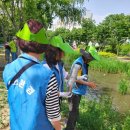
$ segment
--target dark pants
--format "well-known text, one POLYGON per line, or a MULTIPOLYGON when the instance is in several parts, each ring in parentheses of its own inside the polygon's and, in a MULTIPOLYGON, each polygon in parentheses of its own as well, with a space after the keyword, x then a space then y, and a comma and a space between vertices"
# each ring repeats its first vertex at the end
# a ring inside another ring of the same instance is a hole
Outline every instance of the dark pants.
POLYGON ((79 116, 79 106, 81 98, 81 95, 79 95, 73 94, 71 98, 68 99, 69 103, 69 115, 66 128, 65 130, 74 130, 76 125, 76 122, 79 116))
POLYGON ((17 57, 18 57, 16 52, 11 52, 12 57, 12 61, 15 61, 13 60, 17 59, 17 57))
POLYGON ((11 53, 9 49, 5 49, 5 57, 6 63, 10 63, 10 53, 11 53))

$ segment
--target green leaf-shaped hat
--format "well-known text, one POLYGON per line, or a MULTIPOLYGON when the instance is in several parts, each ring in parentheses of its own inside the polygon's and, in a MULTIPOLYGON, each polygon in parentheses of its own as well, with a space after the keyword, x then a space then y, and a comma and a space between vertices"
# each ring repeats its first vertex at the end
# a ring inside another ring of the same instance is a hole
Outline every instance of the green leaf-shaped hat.
POLYGON ((70 54, 74 53, 75 53, 75 52, 71 46, 70 47, 69 43, 65 42, 64 44, 62 37, 59 35, 57 36, 55 36, 51 38, 50 43, 52 46, 60 48, 60 49, 66 53, 72 53, 70 54))
POLYGON ((40 29, 40 31, 35 34, 31 32, 29 28, 27 23, 25 23, 23 28, 16 33, 16 36, 23 40, 28 41, 28 42, 31 41, 36 42, 40 44, 48 44, 49 43, 48 39, 46 35, 46 30, 44 28, 40 29))
POLYGON ((100 60, 100 58, 97 51, 94 46, 88 46, 90 47, 86 48, 86 51, 90 53, 92 57, 96 60, 100 60))

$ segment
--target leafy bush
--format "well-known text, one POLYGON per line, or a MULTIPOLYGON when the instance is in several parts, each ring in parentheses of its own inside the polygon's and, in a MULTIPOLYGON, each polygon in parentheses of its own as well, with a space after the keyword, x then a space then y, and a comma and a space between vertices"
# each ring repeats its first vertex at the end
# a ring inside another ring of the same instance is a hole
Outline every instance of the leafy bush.
POLYGON ((116 54, 108 52, 99 52, 99 56, 100 55, 104 57, 116 57, 116 54))
POLYGON ((124 79, 122 79, 119 84, 118 89, 121 94, 125 95, 127 93, 128 87, 128 81, 124 79))
POLYGON ((124 44, 120 46, 120 52, 118 52, 122 55, 127 55, 130 51, 130 44, 124 44))
MULTIPOLYGON (((122 114, 117 111, 116 110, 113 106, 112 103, 112 99, 108 96, 102 96, 99 101, 99 102, 87 100, 86 96, 83 96, 80 103, 80 109, 79 107, 80 113, 80 115, 76 126, 78 130, 130 130, 130 113, 124 113, 122 114)), ((62 116, 66 118, 68 114, 68 102, 65 100, 63 100, 61 108, 62 116)))
POLYGON ((126 119, 125 117, 124 123, 122 127, 123 127, 122 130, 130 130, 130 112, 128 115, 127 113, 126 119))
POLYGON ((112 52, 112 46, 110 45, 106 45, 103 51, 108 52, 112 52))
POLYGON ((112 130, 116 129, 117 130, 121 130, 121 117, 120 117, 121 115, 112 107, 112 103, 110 98, 106 96, 103 96, 100 101, 99 103, 94 101, 87 101, 85 97, 81 102, 80 107, 80 117, 78 121, 77 128, 79 130, 112 130))
POLYGON ((128 69, 128 72, 127 70, 126 74, 129 80, 130 78, 130 69, 128 69))

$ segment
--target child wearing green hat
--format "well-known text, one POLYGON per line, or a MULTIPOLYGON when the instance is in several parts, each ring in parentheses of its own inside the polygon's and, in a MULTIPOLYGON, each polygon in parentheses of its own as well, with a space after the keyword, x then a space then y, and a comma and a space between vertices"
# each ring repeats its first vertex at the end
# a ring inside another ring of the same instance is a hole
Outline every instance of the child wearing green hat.
POLYGON ((95 60, 99 60, 99 56, 95 48, 93 47, 88 47, 86 51, 82 49, 80 49, 81 56, 74 61, 71 68, 71 72, 70 77, 68 81, 68 85, 70 90, 71 93, 72 91, 72 96, 68 99, 69 103, 69 115, 66 128, 65 130, 74 130, 76 125, 77 119, 79 115, 79 106, 81 98, 81 96, 86 94, 88 91, 88 87, 90 87, 94 89, 96 88, 96 84, 94 82, 84 81, 87 79, 86 75, 88 75, 88 70, 89 62, 93 61, 95 58, 95 60))
POLYGON ((17 51, 18 51, 17 47, 16 40, 13 38, 9 43, 10 50, 12 58, 12 62, 13 61, 16 59, 17 59, 18 56, 17 51))
POLYGON ((71 92, 64 92, 64 79, 67 79, 68 77, 68 71, 67 73, 64 67, 64 64, 62 60, 62 57, 63 59, 65 53, 71 53, 71 54, 75 53, 73 49, 68 43, 64 43, 62 38, 59 34, 58 36, 55 36, 50 39, 50 45, 48 45, 47 51, 45 53, 45 60, 43 61, 43 65, 53 70, 56 76, 58 82, 59 94, 60 100, 62 96, 63 97, 67 97, 70 93, 71 92))
POLYGON ((22 54, 14 61, 9 64, 6 65, 4 70, 3 73, 3 78, 7 88, 8 92, 8 101, 10 109, 10 129, 13 130, 44 130, 42 129, 49 130, 61 130, 61 126, 60 121, 61 117, 60 112, 57 81, 53 71, 44 67, 43 66, 39 60, 40 56, 41 53, 45 52, 46 48, 47 48, 48 40, 46 36, 46 31, 41 23, 35 20, 30 20, 26 23, 25 23, 23 28, 16 34, 17 38, 17 43, 20 49, 22 50, 23 54, 22 54))

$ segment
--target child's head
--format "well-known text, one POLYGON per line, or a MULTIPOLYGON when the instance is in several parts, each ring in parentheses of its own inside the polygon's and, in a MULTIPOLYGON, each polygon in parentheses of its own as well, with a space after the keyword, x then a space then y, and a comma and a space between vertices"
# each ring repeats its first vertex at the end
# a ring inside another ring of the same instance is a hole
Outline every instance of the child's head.
MULTIPOLYGON (((26 53, 30 52, 34 52, 35 53, 40 54, 44 52, 45 52, 47 44, 45 43, 46 44, 40 43, 41 42, 37 41, 38 33, 40 33, 41 30, 44 29, 43 25, 39 22, 36 20, 32 20, 32 19, 28 21, 27 22, 21 30, 16 34, 17 38, 17 43, 21 50, 26 53)), ((45 37, 47 36, 43 36, 46 34, 41 32, 40 37, 43 38, 41 37, 45 37)), ((44 38, 43 41, 44 43, 44 38)))

